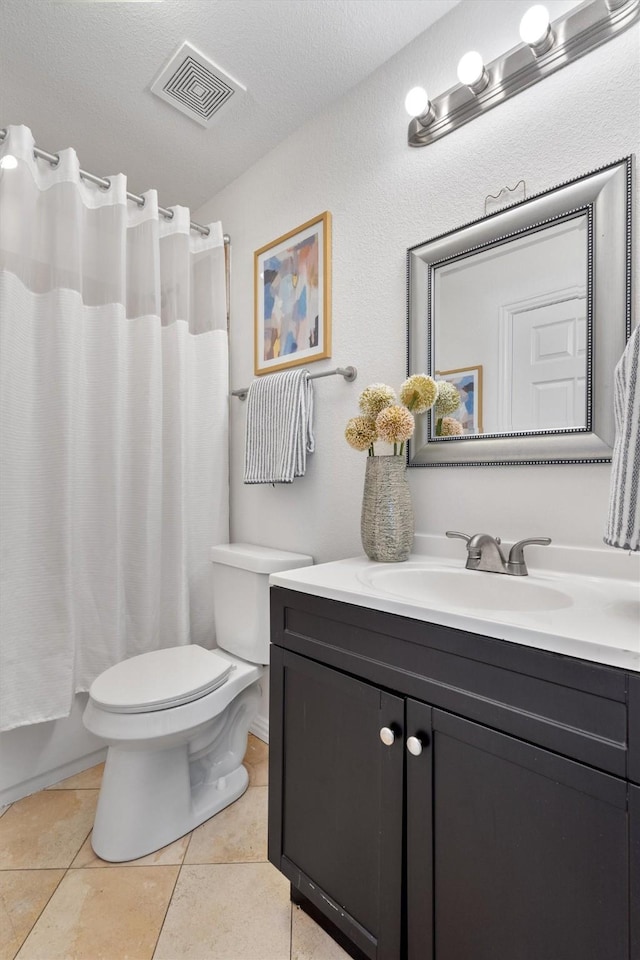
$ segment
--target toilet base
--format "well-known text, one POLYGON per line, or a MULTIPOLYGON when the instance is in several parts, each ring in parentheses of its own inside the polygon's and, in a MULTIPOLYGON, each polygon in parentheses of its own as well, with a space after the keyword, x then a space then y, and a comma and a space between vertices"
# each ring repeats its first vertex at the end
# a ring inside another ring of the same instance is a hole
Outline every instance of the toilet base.
MULTIPOLYGON (((153 806, 146 806, 143 812, 131 805, 123 818, 114 816, 113 801, 108 792, 101 792, 90 844, 98 857, 109 862, 121 862, 134 860, 152 853, 185 835, 240 797, 246 791, 249 781, 247 770, 242 765, 228 775, 198 791, 197 803, 191 803, 189 798, 181 797, 181 788, 164 790, 161 797, 156 794, 153 806)), ((183 757, 167 757, 167 751, 150 756, 161 760, 162 780, 170 780, 176 769, 183 768, 183 759, 188 756, 185 747, 177 747, 171 753, 181 753, 183 757)), ((121 752, 121 757, 114 756, 115 748, 110 748, 108 759, 117 764, 120 759, 130 760, 132 752, 121 752)), ((139 785, 132 787, 132 796, 139 802, 141 795, 139 785)), ((181 772, 180 781, 189 785, 188 768, 185 775, 181 772)), ((121 794, 118 807, 127 806, 127 798, 121 794)))
POLYGON ((254 684, 235 699, 223 714, 213 719, 195 739, 154 749, 147 744, 144 748, 109 746, 91 840, 92 849, 101 859, 111 862, 131 861, 154 852, 188 833, 240 797, 248 788, 249 776, 242 762, 246 749, 249 726, 256 712, 260 694, 258 685, 254 684))

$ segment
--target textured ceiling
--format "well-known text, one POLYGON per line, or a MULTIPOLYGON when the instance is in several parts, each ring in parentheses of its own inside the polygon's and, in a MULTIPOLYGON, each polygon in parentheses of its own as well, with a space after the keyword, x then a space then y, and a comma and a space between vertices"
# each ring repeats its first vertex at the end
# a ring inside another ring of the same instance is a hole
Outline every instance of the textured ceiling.
POLYGON ((183 203, 196 209, 296 129, 375 70, 452 7, 459 0, 169 0, 126 2, 79 0, 0 0, 0 127, 21 122, 32 129, 37 145, 51 153, 70 145, 77 150, 82 168, 102 176, 126 172, 130 191, 139 192, 156 186, 161 204, 183 203), (150 93, 150 85, 171 54, 186 39, 247 88, 246 96, 233 98, 209 129, 203 128, 150 93))

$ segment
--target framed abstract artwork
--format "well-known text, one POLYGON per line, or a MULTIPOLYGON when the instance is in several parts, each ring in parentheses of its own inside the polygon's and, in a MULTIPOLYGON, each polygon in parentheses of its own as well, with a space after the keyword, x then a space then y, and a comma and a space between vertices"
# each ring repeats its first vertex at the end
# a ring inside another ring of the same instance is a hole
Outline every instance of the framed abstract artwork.
POLYGON ((255 328, 255 374, 259 375, 331 357, 330 277, 331 217, 329 212, 325 212, 255 251, 254 258, 255 328))
POLYGON ((460 394, 461 398, 461 405, 451 416, 460 421, 462 425, 464 435, 479 434, 483 432, 482 419, 482 365, 435 372, 435 380, 446 380, 454 385, 460 394))

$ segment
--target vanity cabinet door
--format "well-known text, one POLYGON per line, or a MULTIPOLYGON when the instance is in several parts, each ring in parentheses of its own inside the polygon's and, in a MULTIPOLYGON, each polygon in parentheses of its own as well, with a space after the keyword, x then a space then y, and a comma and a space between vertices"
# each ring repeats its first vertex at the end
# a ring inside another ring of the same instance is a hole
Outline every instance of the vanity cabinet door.
POLYGON ((403 753, 404 701, 373 686, 307 659, 272 646, 271 669, 269 859, 291 880, 293 887, 313 904, 366 956, 376 960, 397 960, 401 956, 403 801, 403 753), (380 737, 381 727, 393 731, 394 742, 385 746, 380 737))
MULTIPOLYGON (((409 960, 433 956, 437 960, 629 960, 629 835, 626 782, 459 717, 432 709, 430 746, 419 757, 407 756, 408 876, 419 876, 421 867, 412 863, 416 858, 427 863, 433 856, 433 874, 420 885, 408 890, 408 925, 421 923, 427 936, 425 919, 433 904, 433 937, 424 946, 409 928, 409 960), (433 823, 433 839, 427 842, 423 821, 433 823)), ((407 735, 425 720, 418 707, 407 706, 407 735)))

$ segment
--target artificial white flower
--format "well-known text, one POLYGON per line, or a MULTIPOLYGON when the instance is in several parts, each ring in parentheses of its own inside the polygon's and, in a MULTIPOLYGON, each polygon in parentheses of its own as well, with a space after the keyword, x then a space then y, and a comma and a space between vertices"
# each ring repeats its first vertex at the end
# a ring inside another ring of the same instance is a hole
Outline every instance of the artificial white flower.
POLYGON ((462 423, 456 419, 451 417, 444 417, 441 422, 440 429, 441 431, 440 436, 454 436, 463 434, 463 430, 462 423))
POLYGON ((454 385, 447 380, 438 381, 438 394, 435 406, 435 412, 438 417, 443 417, 456 411, 461 404, 462 400, 460 394, 454 385))
POLYGON ((397 398, 394 390, 390 387, 381 383, 372 384, 365 388, 361 394, 359 400, 359 405, 362 412, 365 416, 370 418, 375 419, 382 409, 397 402, 397 398))
POLYGON ((375 422, 377 433, 379 438, 389 443, 402 443, 407 440, 413 435, 415 423, 413 415, 404 407, 396 404, 386 407, 380 411, 375 422))
POLYGON ((376 425, 374 420, 368 417, 360 416, 349 419, 345 429, 345 437, 350 446, 359 451, 363 451, 367 449, 374 443, 377 438, 376 425))
POLYGON ((438 385, 432 378, 426 375, 412 375, 402 385, 400 389, 400 398, 402 403, 413 413, 417 414, 422 413, 431 408, 434 404, 438 395, 438 385))

